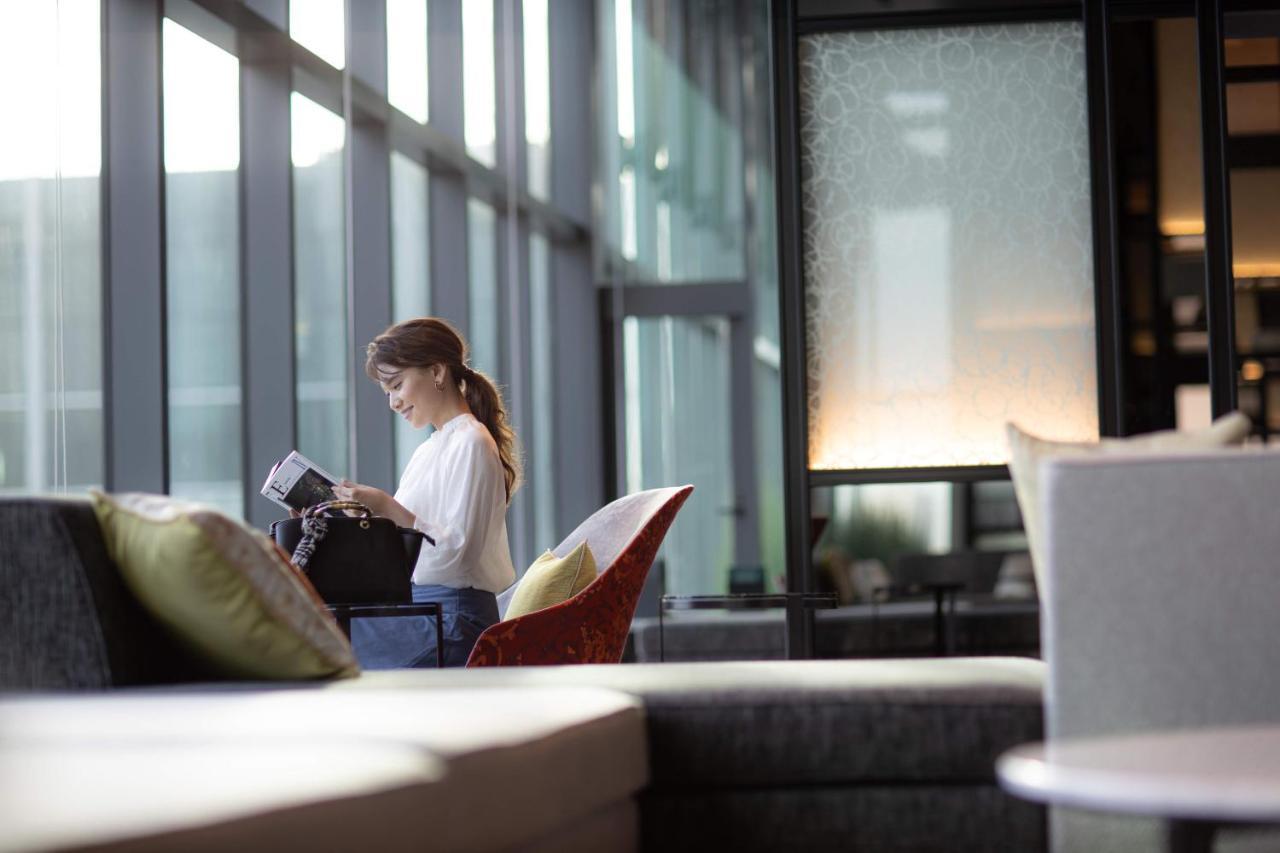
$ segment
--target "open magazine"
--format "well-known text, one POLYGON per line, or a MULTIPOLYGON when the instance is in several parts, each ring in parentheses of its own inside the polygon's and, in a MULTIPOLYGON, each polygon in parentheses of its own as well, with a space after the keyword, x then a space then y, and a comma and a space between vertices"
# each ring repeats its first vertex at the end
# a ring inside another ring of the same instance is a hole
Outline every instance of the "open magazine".
POLYGON ((341 479, 335 477, 295 450, 273 468, 261 490, 262 495, 287 510, 294 510, 300 513, 308 507, 335 499, 333 488, 341 479))

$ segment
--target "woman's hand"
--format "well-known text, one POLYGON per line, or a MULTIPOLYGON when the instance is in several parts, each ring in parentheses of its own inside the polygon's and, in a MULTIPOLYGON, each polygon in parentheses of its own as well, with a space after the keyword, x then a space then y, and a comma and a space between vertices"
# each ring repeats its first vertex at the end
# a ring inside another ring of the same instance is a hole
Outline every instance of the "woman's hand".
POLYGON ((336 497, 342 500, 352 500, 366 505, 374 515, 390 518, 400 526, 411 527, 415 520, 414 515, 396 501, 391 495, 380 489, 355 483, 345 479, 333 489, 336 497))

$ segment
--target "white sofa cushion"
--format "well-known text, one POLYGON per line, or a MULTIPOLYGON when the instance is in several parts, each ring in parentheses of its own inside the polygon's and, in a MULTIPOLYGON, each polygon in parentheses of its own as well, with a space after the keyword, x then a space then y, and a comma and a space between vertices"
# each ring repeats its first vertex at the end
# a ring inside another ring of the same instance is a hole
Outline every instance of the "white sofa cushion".
MULTIPOLYGON (((138 842, 181 831, 198 835, 214 824, 227 833, 231 819, 253 819, 253 831, 274 836, 281 821, 295 826, 290 809, 305 803, 353 801, 347 809, 384 851, 386 838, 438 850, 498 850, 539 842, 627 803, 649 781, 643 722, 639 701, 620 693, 587 688, 538 689, 338 692, 311 689, 202 691, 122 691, 108 696, 27 698, 0 702, 0 731, 5 732, 5 751, 0 754, 0 824, 8 827, 30 801, 47 803, 42 818, 28 828, 25 850, 63 846, 60 835, 41 835, 40 827, 70 826, 81 840, 125 837, 138 842), (110 800, 130 803, 123 820, 89 796, 67 797, 60 792, 87 779, 103 787, 110 800), (367 797, 381 785, 398 806, 393 811, 367 802, 370 821, 362 819, 354 801, 367 797), (47 771, 29 779, 17 775, 43 752, 52 758, 47 771), (367 762, 340 760, 364 750, 372 756, 367 762), (131 749, 145 757, 138 765, 122 758, 131 749), (320 768, 312 753, 334 759, 320 768), (249 797, 233 782, 239 777, 250 791, 249 797)), ((329 849, 324 821, 288 846, 329 849)))

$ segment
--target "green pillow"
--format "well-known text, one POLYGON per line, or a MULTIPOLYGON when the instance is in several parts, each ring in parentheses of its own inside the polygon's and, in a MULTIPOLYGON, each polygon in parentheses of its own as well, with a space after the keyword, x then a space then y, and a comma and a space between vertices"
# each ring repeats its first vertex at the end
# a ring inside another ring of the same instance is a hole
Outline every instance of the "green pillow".
POLYGON ((1156 453, 1188 453, 1241 444, 1250 432, 1251 425, 1248 416, 1235 412, 1220 417, 1207 427, 1196 431, 1163 431, 1122 438, 1105 438, 1093 443, 1058 442, 1042 439, 1025 432, 1011 422, 1005 426, 1010 452, 1009 467, 1028 542, 1037 588, 1046 589, 1044 575, 1045 558, 1041 521, 1039 517, 1039 462, 1048 458, 1097 454, 1156 453))
POLYGON ((94 491, 93 504, 110 555, 130 589, 147 610, 187 644, 233 676, 252 679, 303 679, 355 675, 360 671, 350 644, 314 590, 271 539, 212 508, 159 495, 136 494, 108 495, 94 491))
POLYGON ((538 558, 528 569, 514 592, 504 617, 508 620, 558 604, 571 598, 587 587, 597 576, 595 560, 587 544, 585 540, 562 559, 548 551, 538 558))

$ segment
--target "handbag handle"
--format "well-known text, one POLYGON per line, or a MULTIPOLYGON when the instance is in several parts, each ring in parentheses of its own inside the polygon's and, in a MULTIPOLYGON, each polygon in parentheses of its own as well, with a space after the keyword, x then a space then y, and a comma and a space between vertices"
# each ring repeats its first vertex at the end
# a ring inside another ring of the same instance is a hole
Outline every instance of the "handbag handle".
POLYGON ((372 512, 367 506, 357 501, 343 500, 333 500, 314 505, 305 509, 302 516, 302 530, 303 534, 292 555, 292 562, 305 572, 319 542, 324 538, 328 531, 327 513, 332 512, 354 511, 362 513, 361 527, 368 527, 368 519, 372 517, 372 512))
POLYGON ((360 512, 364 518, 371 518, 373 514, 369 507, 357 501, 351 500, 332 500, 310 506, 303 511, 303 519, 312 516, 319 516, 347 511, 353 511, 360 512))

